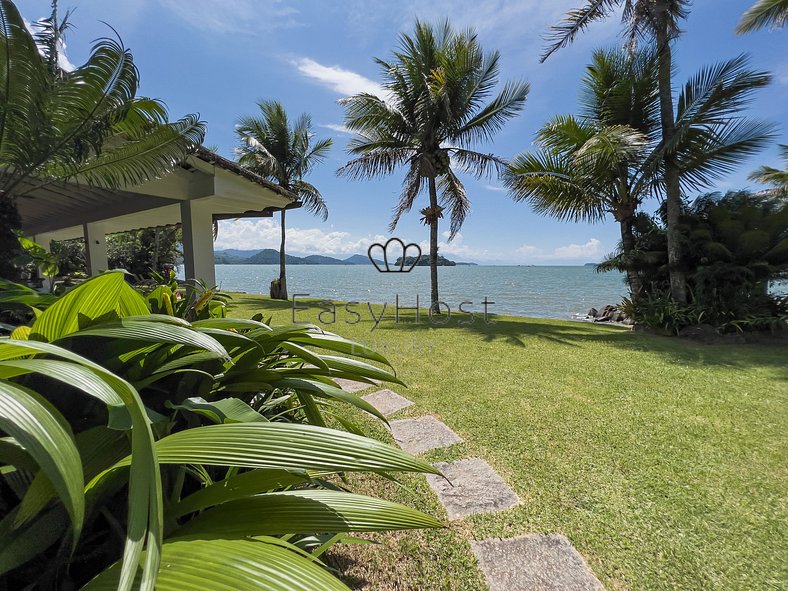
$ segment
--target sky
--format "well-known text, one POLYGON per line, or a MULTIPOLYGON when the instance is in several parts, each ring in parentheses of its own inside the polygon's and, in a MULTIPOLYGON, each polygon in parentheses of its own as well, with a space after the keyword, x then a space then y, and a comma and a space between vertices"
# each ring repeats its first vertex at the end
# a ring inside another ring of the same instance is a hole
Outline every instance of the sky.
MULTIPOLYGON (((538 63, 547 28, 581 0, 408 0, 386 1, 352 0, 60 0, 61 11, 75 7, 65 45, 66 60, 74 64, 84 63, 94 39, 114 35, 110 25, 132 51, 141 74, 141 94, 165 101, 173 118, 197 112, 208 125, 205 143, 231 159, 237 144, 234 128, 240 116, 255 114, 259 99, 279 99, 292 117, 309 112, 317 137, 333 137, 335 146, 326 161, 307 179, 320 189, 331 211, 327 223, 299 209, 287 214, 288 250, 291 254, 318 254, 342 256, 365 252, 370 243, 389 236, 387 228, 402 185, 403 170, 385 179, 354 181, 336 176, 336 170, 350 159, 345 149, 350 135, 344 131, 341 97, 379 89, 379 72, 373 57, 387 58, 397 45, 399 33, 411 31, 416 18, 435 23, 447 18, 457 27, 475 27, 484 50, 501 51, 501 81, 524 79, 532 85, 528 101, 520 116, 509 122, 490 144, 477 145, 477 149, 507 158, 532 149, 535 132, 554 115, 576 113, 579 84, 593 48, 622 44, 618 19, 593 24, 573 45, 554 54, 545 64, 538 63)), ((616 247, 619 230, 612 218, 594 225, 563 222, 534 214, 526 204, 513 202, 497 179, 463 178, 473 208, 460 233, 449 244, 444 231, 439 253, 454 260, 493 264, 571 265, 599 261, 616 247)), ((748 115, 777 122, 788 121, 788 29, 736 36, 734 30, 740 16, 754 0, 695 0, 675 48, 678 85, 704 65, 748 52, 755 67, 773 73, 773 83, 756 95, 748 115)), ((215 248, 261 249, 278 247, 279 227, 277 218, 222 221, 215 248)), ((757 188, 746 176, 760 164, 781 166, 776 144, 748 161, 709 190, 757 188)), ((428 228, 420 223, 418 210, 427 205, 424 194, 413 211, 402 219, 394 234, 409 242, 427 243, 428 228)), ((24 17, 30 22, 48 15, 51 0, 17 0, 24 17)), ((788 143, 788 128, 780 126, 778 143, 788 143)), ((654 211, 656 201, 644 203, 644 211, 654 211)))

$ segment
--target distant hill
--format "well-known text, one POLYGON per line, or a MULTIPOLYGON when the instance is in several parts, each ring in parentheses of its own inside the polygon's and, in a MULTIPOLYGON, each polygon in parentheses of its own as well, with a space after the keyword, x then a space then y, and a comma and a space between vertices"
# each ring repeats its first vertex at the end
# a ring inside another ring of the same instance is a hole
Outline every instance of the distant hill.
MULTIPOLYGON (((368 256, 357 254, 351 256, 344 259, 344 264, 359 265, 367 265, 371 264, 368 256)), ((383 261, 375 259, 375 262, 380 265, 382 265, 383 261)))
MULTIPOLYGON (((251 250, 226 249, 215 251, 215 264, 254 264, 279 265, 279 251, 275 249, 251 250)), ((291 255, 286 255, 286 265, 371 265, 368 257, 360 254, 356 254, 344 259, 320 255, 310 255, 303 257, 291 255)), ((384 262, 375 260, 380 266, 384 262)))

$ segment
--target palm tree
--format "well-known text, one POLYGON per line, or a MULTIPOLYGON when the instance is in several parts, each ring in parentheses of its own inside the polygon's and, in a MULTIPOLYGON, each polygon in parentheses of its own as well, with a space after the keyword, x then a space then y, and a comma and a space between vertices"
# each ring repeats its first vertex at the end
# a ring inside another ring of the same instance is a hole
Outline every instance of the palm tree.
POLYGON ((786 161, 786 167, 781 170, 773 167, 765 166, 761 166, 748 176, 749 179, 760 183, 772 185, 777 194, 783 196, 788 196, 788 145, 780 145, 782 159, 786 161))
MULTIPOLYGON (((558 116, 542 127, 537 136, 538 152, 519 154, 513 160, 505 181, 515 201, 528 201, 536 212, 564 220, 596 222, 611 214, 620 226, 622 245, 625 256, 634 252, 633 223, 637 209, 649 193, 650 185, 641 182, 637 171, 646 161, 653 135, 659 124, 659 109, 656 85, 658 70, 654 52, 647 50, 630 54, 621 50, 596 50, 582 82, 580 116, 558 116)), ((631 294, 636 297, 640 290, 639 276, 627 269, 627 279, 631 294)))
POLYGON ((456 32, 447 21, 437 27, 417 21, 413 35, 401 34, 399 47, 390 61, 376 60, 382 71, 385 98, 364 93, 345 99, 346 126, 357 134, 348 145, 349 152, 357 156, 338 171, 357 179, 393 174, 401 165, 407 168, 403 188, 390 225, 390 231, 394 230, 403 214, 410 211, 425 186, 429 196, 429 206, 421 210, 422 220, 430 229, 431 309, 439 313, 438 278, 437 274, 439 221, 446 206, 450 211, 450 240, 456 236, 470 210, 470 201, 454 167, 479 177, 495 172, 503 173, 506 163, 500 157, 471 150, 476 141, 488 140, 522 109, 530 87, 526 82, 509 83, 490 101, 485 103, 497 84, 499 71, 499 52, 484 53, 473 31, 456 32))
POLYGON ((612 14, 616 8, 623 7, 623 22, 631 48, 644 34, 655 40, 659 66, 658 81, 661 127, 663 175, 667 212, 667 233, 671 283, 671 294, 675 300, 682 303, 687 302, 686 281, 681 266, 681 236, 679 230, 679 218, 682 206, 680 172, 680 163, 674 150, 676 131, 676 116, 674 110, 672 82, 672 42, 680 34, 679 21, 687 16, 689 0, 589 0, 584 7, 569 12, 563 22, 553 27, 552 43, 542 57, 542 62, 560 48, 568 45, 592 22, 604 19, 612 14))
MULTIPOLYGON (((633 52, 619 51, 596 51, 582 84, 580 117, 559 116, 544 126, 538 134, 539 151, 517 155, 513 160, 506 181, 514 199, 528 201, 537 212, 568 220, 600 221, 610 213, 619 224, 621 232, 621 255, 618 259, 626 274, 632 297, 637 299, 641 286, 633 229, 638 207, 648 197, 661 195, 664 151, 660 141, 659 99, 655 83, 659 69, 657 56, 651 49, 633 52)), ((680 175, 684 190, 708 186, 732 169, 745 157, 764 147, 773 136, 774 128, 770 124, 741 117, 740 112, 753 92, 769 82, 768 74, 749 70, 747 59, 740 57, 702 70, 685 84, 678 101, 677 136, 682 139, 674 148, 681 164, 680 175)))
POLYGON ((788 21, 788 0, 758 0, 751 8, 744 13, 737 27, 737 33, 742 34, 755 31, 765 27, 778 28, 784 27, 788 21))
POLYGON ((169 124, 166 109, 160 102, 136 96, 140 76, 131 53, 118 41, 107 39, 97 41, 86 63, 70 72, 61 71, 56 65, 57 38, 66 28, 66 24, 45 27, 35 40, 12 1, 0 0, 0 91, 0 236, 0 274, 11 275, 15 272, 7 263, 13 256, 20 221, 16 205, 18 199, 45 185, 75 180, 85 184, 111 188, 133 186, 168 173, 202 142, 205 126, 194 114, 169 124))
MULTIPOLYGON (((280 186, 296 194, 306 210, 319 216, 325 221, 328 216, 328 208, 319 190, 303 179, 314 166, 324 160, 333 143, 330 138, 313 141, 311 118, 303 113, 291 126, 284 108, 278 101, 259 101, 260 116, 243 117, 235 128, 241 145, 238 149, 239 161, 241 165, 258 174, 275 182, 280 186)), ((279 251, 280 263, 279 279, 272 281, 270 297, 287 300, 285 241, 286 243, 286 211, 283 207, 281 211, 281 243, 279 251)))

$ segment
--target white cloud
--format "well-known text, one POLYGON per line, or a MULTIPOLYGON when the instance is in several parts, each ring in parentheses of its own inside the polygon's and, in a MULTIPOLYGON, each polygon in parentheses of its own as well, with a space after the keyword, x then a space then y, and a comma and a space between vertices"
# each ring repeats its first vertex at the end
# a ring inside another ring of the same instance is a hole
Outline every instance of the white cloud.
POLYGON ((327 124, 319 124, 316 126, 327 129, 343 134, 352 135, 354 132, 345 126, 346 125, 329 123, 327 124))
POLYGON ((498 192, 505 192, 508 190, 505 188, 500 186, 490 185, 485 185, 484 187, 486 190, 498 192))
MULTIPOLYGON (((58 43, 58 66, 63 70, 67 72, 72 72, 78 67, 69 61, 67 55, 67 45, 63 39, 61 38, 58 43)), ((23 18, 24 25, 32 35, 39 33, 30 22, 23 18)))
POLYGON ((327 66, 319 63, 309 58, 299 58, 293 63, 301 74, 316 81, 344 97, 362 93, 368 93, 383 96, 384 92, 382 87, 376 82, 357 73, 338 66, 327 66))
POLYGON ((530 245, 524 245, 516 249, 515 253, 525 258, 540 258, 544 256, 544 252, 542 248, 530 245))
POLYGON ((559 259, 568 259, 590 257, 601 255, 601 243, 598 239, 592 238, 589 241, 582 245, 572 244, 555 249, 553 256, 559 259))
POLYGON ((597 258, 603 254, 601 241, 595 238, 590 238, 585 244, 570 244, 558 247, 550 251, 531 245, 523 245, 514 252, 524 261, 549 261, 572 260, 584 260, 597 258))
MULTIPOLYGON (((293 253, 349 256, 355 254, 366 254, 369 244, 386 239, 382 236, 353 237, 350 233, 341 231, 326 231, 320 228, 307 228, 287 227, 287 251, 293 253)), ((215 249, 241 249, 246 250, 270 248, 278 249, 280 242, 280 226, 277 219, 272 218, 230 220, 220 222, 218 235, 215 245, 215 249)))
MULTIPOLYGON (((439 254, 463 262, 486 261, 491 261, 497 258, 496 253, 492 253, 486 249, 474 247, 464 243, 464 236, 459 232, 451 242, 447 241, 450 235, 450 231, 445 231, 441 233, 444 239, 438 243, 438 248, 439 254)), ((419 244, 424 254, 428 254, 430 250, 429 241, 425 240, 419 244)))
POLYGON ((265 31, 260 31, 260 22, 264 28, 279 27, 292 27, 298 24, 296 17, 298 10, 282 0, 222 0, 219 6, 215 0, 159 0, 161 5, 172 12, 183 23, 195 28, 213 33, 241 33, 265 35, 265 31))

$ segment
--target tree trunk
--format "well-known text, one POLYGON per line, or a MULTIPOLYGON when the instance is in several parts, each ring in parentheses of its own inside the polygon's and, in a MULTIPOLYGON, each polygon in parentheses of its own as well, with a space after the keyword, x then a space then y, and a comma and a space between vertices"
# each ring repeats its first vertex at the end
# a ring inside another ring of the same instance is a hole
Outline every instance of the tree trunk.
POLYGON ((277 299, 288 300, 286 278, 286 254, 285 250, 286 232, 285 221, 286 223, 286 216, 285 209, 281 209, 281 239, 279 253, 279 276, 276 290, 272 290, 271 297, 277 299))
POLYGON ((437 267, 438 259, 438 225, 439 219, 437 214, 438 208, 438 201, 436 184, 434 176, 429 176, 429 183, 430 207, 433 214, 430 219, 430 260, 431 304, 431 309, 436 313, 440 313, 438 289, 438 271, 437 267))
MULTIPOLYGON (((667 221, 667 242, 671 295, 678 303, 686 303, 686 280, 681 266, 682 252, 679 222, 682 203, 681 199, 680 172, 675 156, 667 150, 664 158, 665 174, 667 221)), ((668 29, 668 2, 663 0, 656 33, 659 63, 659 73, 658 77, 661 121, 663 146, 671 143, 675 134, 675 118, 672 91, 672 60, 671 41, 668 29)))
POLYGON ((627 216, 619 221, 622 244, 622 250, 627 261, 626 272, 627 282, 630 292, 630 298, 633 302, 638 299, 641 289, 641 285, 640 278, 636 269, 632 268, 631 263, 628 261, 635 249, 635 241, 633 231, 633 220, 632 216, 627 216))

